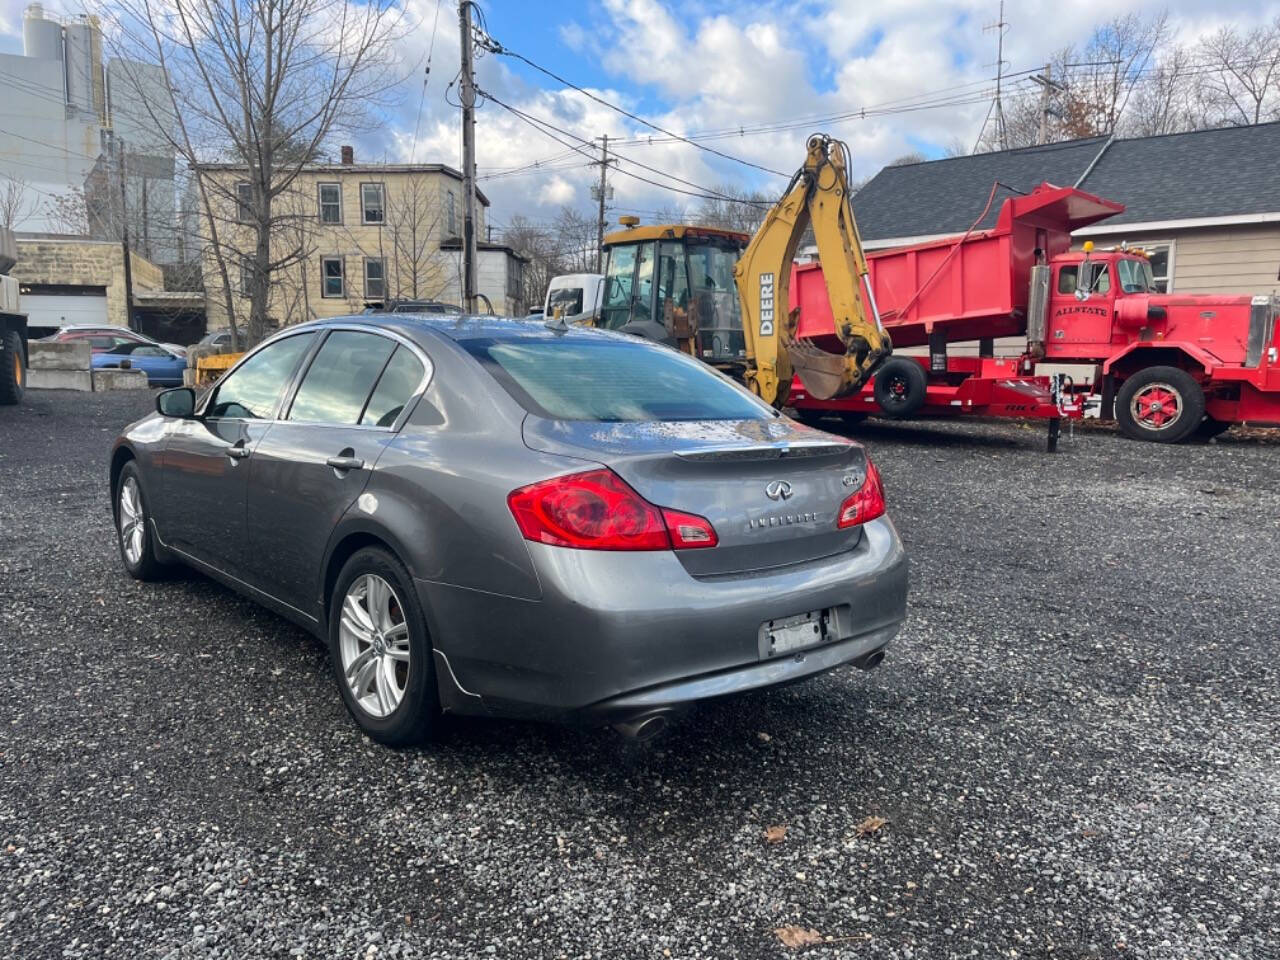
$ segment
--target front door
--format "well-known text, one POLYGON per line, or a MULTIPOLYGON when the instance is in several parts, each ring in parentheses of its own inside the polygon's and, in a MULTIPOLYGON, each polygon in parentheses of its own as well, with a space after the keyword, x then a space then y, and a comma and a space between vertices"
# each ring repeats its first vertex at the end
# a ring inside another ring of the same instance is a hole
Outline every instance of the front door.
POLYGON ((245 360, 217 385, 198 418, 176 422, 165 448, 157 521, 162 541, 233 576, 241 576, 245 544, 245 510, 250 458, 278 411, 279 403, 316 334, 307 332, 271 342, 245 360))
POLYGON ((1046 350, 1050 355, 1073 356, 1090 355, 1087 350, 1082 354, 1081 348, 1087 345, 1109 345, 1112 339, 1114 299, 1111 274, 1108 263, 1104 261, 1091 261, 1086 268, 1085 288, 1090 294, 1084 299, 1078 298, 1080 263, 1061 264, 1057 269, 1056 281, 1050 301, 1048 331, 1046 350))
POLYGON ((304 373, 296 393, 279 422, 273 424, 254 452, 248 495, 248 570, 251 581, 277 598, 311 616, 319 616, 321 566, 331 534, 368 483, 370 473, 400 421, 410 398, 416 395, 424 377, 425 367, 410 347, 373 332, 338 329, 330 332, 304 373))

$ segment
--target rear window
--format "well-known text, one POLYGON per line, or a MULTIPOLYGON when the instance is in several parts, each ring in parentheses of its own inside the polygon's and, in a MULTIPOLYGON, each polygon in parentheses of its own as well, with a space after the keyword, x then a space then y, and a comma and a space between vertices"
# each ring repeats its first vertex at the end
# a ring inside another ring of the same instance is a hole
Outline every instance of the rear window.
POLYGON ((473 339, 462 343, 527 411, 549 419, 611 422, 681 420, 759 420, 773 417, 773 411, 698 361, 672 350, 648 346, 635 341, 604 339, 542 340, 533 338, 516 340, 473 339))

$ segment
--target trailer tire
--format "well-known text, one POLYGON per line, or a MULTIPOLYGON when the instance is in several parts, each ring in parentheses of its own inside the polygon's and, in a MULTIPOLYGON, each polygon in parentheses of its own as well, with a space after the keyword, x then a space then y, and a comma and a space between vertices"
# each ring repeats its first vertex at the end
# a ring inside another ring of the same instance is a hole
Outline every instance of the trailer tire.
POLYGON ((1202 387, 1190 374, 1179 368, 1167 366, 1154 366, 1139 371, 1123 381, 1116 395, 1115 416, 1121 431, 1130 438, 1160 443, 1177 443, 1186 439, 1196 431, 1204 417, 1205 399, 1202 387))
POLYGON ((2 331, 0 335, 0 404, 17 404, 21 401, 25 392, 26 372, 21 338, 17 331, 2 331))
POLYGON ((922 408, 925 402, 927 379, 922 366, 914 360, 905 358, 890 358, 875 372, 873 393, 878 406, 887 416, 901 418, 912 416, 922 408))

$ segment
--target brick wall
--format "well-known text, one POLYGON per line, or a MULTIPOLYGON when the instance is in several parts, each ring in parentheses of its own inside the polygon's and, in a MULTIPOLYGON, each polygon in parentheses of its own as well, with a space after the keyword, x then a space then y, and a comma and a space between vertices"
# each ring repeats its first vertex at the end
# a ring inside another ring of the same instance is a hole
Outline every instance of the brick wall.
MULTIPOLYGON (((109 323, 128 327, 126 309, 122 246, 117 242, 68 239, 18 239, 18 262, 11 273, 22 284, 105 287, 109 323)), ((131 265, 134 290, 163 290, 162 268, 135 254, 131 254, 131 265)))

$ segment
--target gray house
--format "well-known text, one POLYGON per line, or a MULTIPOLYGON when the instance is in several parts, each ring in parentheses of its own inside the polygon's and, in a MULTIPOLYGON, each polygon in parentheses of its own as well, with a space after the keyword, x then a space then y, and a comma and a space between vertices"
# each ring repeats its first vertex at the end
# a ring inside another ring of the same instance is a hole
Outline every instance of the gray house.
POLYGON ((1167 291, 1264 294, 1280 291, 1280 122, 1129 139, 1102 137, 884 168, 855 195, 853 205, 865 246, 871 251, 965 232, 981 213, 994 186, 997 194, 981 227, 993 226, 1003 199, 1014 192, 1027 192, 1042 182, 1073 186, 1126 205, 1125 212, 1075 233, 1077 245, 1090 238, 1100 245, 1127 242, 1152 252, 1153 273, 1167 291))

